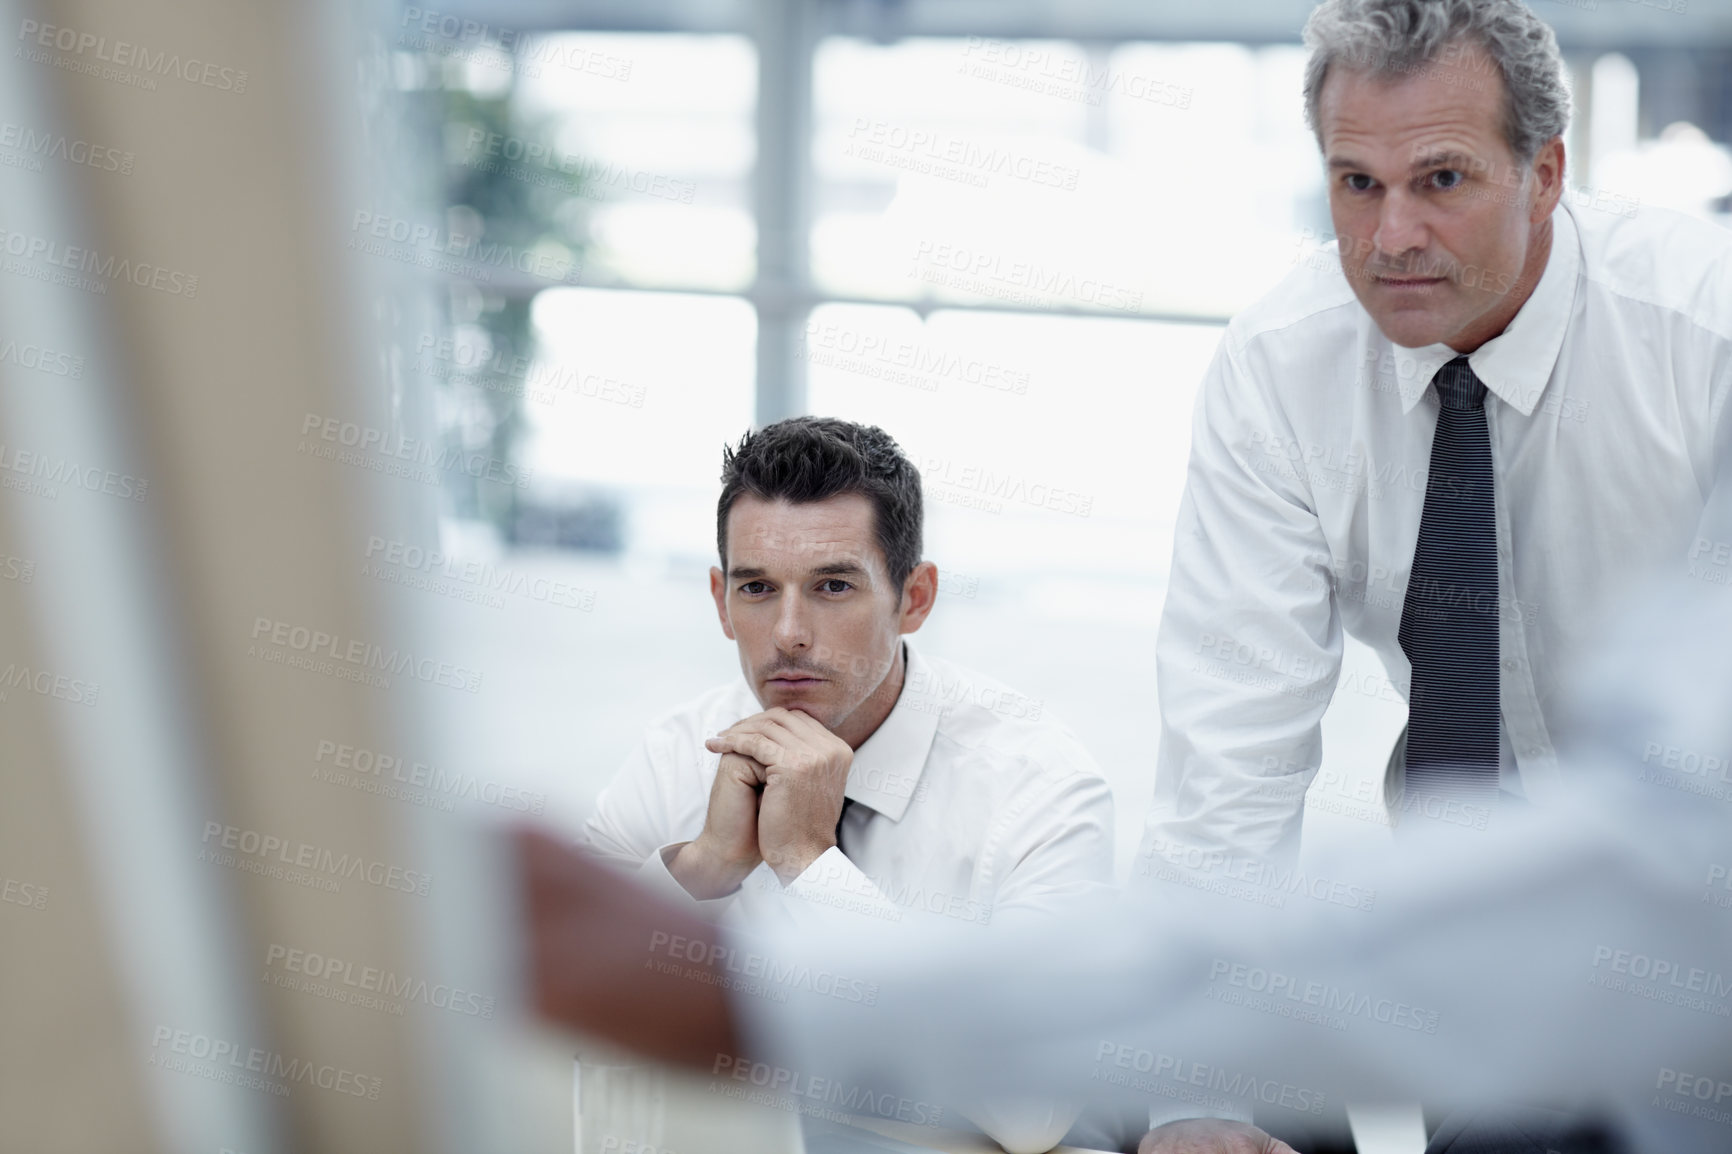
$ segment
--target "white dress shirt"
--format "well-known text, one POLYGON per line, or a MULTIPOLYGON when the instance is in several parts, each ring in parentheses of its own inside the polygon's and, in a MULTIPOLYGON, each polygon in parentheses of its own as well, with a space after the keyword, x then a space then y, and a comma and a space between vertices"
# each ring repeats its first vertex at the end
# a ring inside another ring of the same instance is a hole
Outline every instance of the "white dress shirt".
MULTIPOLYGON (((831 848, 785 889, 802 901, 773 903, 795 917, 841 910, 895 922, 907 908, 981 924, 1014 907, 1052 909, 1066 897, 1113 881, 1112 793, 1091 756, 1067 728, 1046 714, 1043 703, 905 644, 907 671, 903 691, 885 721, 854 753, 844 796, 855 801, 845 817, 841 848, 831 848)), ((644 879, 666 893, 686 894, 666 868, 673 849, 700 834, 720 757, 704 748, 704 740, 764 709, 743 679, 710 692, 657 722, 598 800, 584 832, 587 845, 599 856, 639 870, 644 879)), ((784 893, 771 868, 762 863, 735 895, 702 904, 716 912, 740 902, 751 911, 770 908, 755 895, 784 893)))
MULTIPOLYGON (((1113 875, 1113 803, 1110 788, 1077 737, 1045 711, 1044 704, 954 664, 926 656, 905 640, 906 680, 886 721, 855 751, 844 795, 855 802, 845 814, 840 848, 829 849, 786 888, 762 862, 733 896, 697 903, 671 875, 667 863, 680 845, 699 836, 720 757, 704 748, 704 740, 764 709, 744 680, 718 688, 656 722, 598 801, 584 834, 592 853, 638 871, 639 879, 678 902, 696 904, 740 929, 888 927, 914 910, 947 922, 985 926, 1013 911, 1051 913, 1077 897, 1110 887, 1113 875)), ((1001 1101, 986 1094, 963 1112, 1013 1152, 1047 1150, 1068 1130, 1078 1111, 1036 1095, 1001 1101)))
MULTIPOLYGON (((1444 344, 1410 350, 1391 345, 1355 297, 1334 254, 1323 252, 1230 323, 1201 391, 1157 654, 1162 730, 1154 802, 1142 850, 1170 861, 1291 860, 1297 849, 1305 789, 1320 764, 1320 720, 1336 687, 1345 632, 1373 647, 1404 698, 1412 669, 1396 638, 1419 530, 1438 405, 1431 377, 1458 354, 1444 344)), ((1562 685, 1589 646, 1605 636, 1609 612, 1652 569, 1683 570, 1714 478, 1714 442, 1732 391, 1732 232, 1654 207, 1623 216, 1565 206, 1554 212, 1554 242, 1543 277, 1508 329, 1470 355, 1471 367, 1488 388, 1486 416, 1494 465, 1499 605, 1501 740, 1508 763, 1503 787, 1539 803, 1554 798, 1563 783, 1554 749, 1562 685)))

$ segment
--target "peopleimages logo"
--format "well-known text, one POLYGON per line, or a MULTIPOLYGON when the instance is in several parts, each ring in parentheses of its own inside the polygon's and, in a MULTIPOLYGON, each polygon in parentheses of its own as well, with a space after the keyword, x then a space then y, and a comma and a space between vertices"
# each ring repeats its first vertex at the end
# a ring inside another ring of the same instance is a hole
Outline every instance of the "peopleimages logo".
MULTIPOLYGON (((174 77, 191 84, 240 94, 246 91, 249 75, 246 71, 163 50, 153 51, 144 46, 66 27, 23 19, 17 37, 25 46, 18 51, 31 50, 31 59, 39 63, 51 60, 41 50, 50 49, 79 58, 75 71, 90 71, 94 67, 85 61, 93 61, 145 73, 155 77, 174 77)), ((113 69, 100 69, 104 79, 120 79, 121 75, 108 75, 113 69)))
POLYGON ((1239 896, 1280 908, 1287 896, 1296 896, 1367 912, 1373 909, 1377 894, 1376 889, 1308 872, 1297 866, 1282 866, 1259 859, 1156 838, 1138 863, 1138 873, 1232 896, 1239 896))
POLYGON ((285 1097, 294 1083, 302 1083, 371 1100, 378 1100, 382 1086, 381 1078, 365 1076, 343 1067, 305 1061, 256 1047, 244 1047, 230 1040, 161 1025, 154 1030, 149 1066, 192 1074, 285 1097))
POLYGON ((1732 800, 1732 751, 1704 751, 1659 740, 1645 742, 1638 773, 1638 781, 1719 801, 1732 800))
POLYGON ((485 390, 526 397, 539 403, 553 404, 565 397, 588 399, 642 410, 647 392, 646 387, 556 362, 543 361, 524 353, 513 354, 505 343, 475 344, 424 334, 418 339, 416 368, 441 381, 460 381, 485 390))
POLYGON ((1336 1029, 1347 1029, 1348 1019, 1356 1018, 1410 1031, 1436 1034, 1441 1016, 1437 1010, 1418 1007, 1405 1002, 1276 971, 1217 958, 1212 961, 1209 979, 1211 986, 1205 996, 1225 1004, 1237 1005, 1336 1029))
MULTIPOLYGON (((0 122, 0 148, 16 151, 33 160, 42 158, 55 159, 68 163, 126 175, 132 172, 136 158, 133 153, 47 131, 40 131, 12 122, 0 122)), ((41 171, 38 162, 32 170, 41 171)))
POLYGON ((977 707, 1007 718, 1038 721, 1044 711, 1044 700, 1030 698, 1014 690, 991 683, 974 681, 968 674, 958 673, 947 676, 928 669, 913 671, 908 680, 905 697, 911 708, 924 712, 947 713, 964 706, 977 707))
POLYGON ((1006 259, 1001 254, 923 239, 917 242, 910 276, 943 287, 948 287, 1018 303, 1050 307, 1065 301, 1105 310, 1136 313, 1142 309, 1142 293, 1089 276, 1024 260, 1006 259))
MULTIPOLYGON (((938 1126, 943 1117, 943 1107, 821 1077, 812 1076, 787 1068, 719 1053, 712 1067, 712 1076, 749 1084, 768 1095, 763 1098, 748 1098, 752 1102, 827 1117, 836 1112, 825 1108, 834 1107, 842 1113, 835 1120, 846 1121, 842 1115, 869 1115, 917 1125, 938 1126)), ((716 1093, 720 1087, 713 1081, 710 1089, 716 1093)))
POLYGON ((790 990, 868 1006, 876 1005, 879 990, 877 984, 823 970, 813 970, 804 963, 780 961, 771 956, 657 930, 652 933, 646 968, 784 1002, 790 990))
POLYGON ((908 127, 858 116, 848 134, 849 142, 844 154, 899 169, 915 171, 985 188, 993 175, 1000 175, 1066 191, 1076 189, 1082 170, 1003 147, 989 147, 940 131, 908 127))
POLYGON ((1656 1078, 1656 1094, 1650 1105, 1672 1112, 1725 1124, 1732 1124, 1732 1083, 1707 1075, 1699 1075, 1662 1066, 1656 1078))
POLYGON ((1194 89, 1147 76, 1111 68, 1099 69, 1085 56, 1033 46, 1025 42, 969 36, 957 73, 1033 92, 1097 106, 1110 94, 1182 110, 1189 109, 1194 95, 1194 89))
POLYGON ((354 963, 334 956, 273 943, 267 949, 267 974, 272 984, 401 1016, 405 1003, 413 1002, 463 1015, 492 1019, 497 999, 442 983, 430 983, 424 979, 399 975, 389 970, 354 963))
POLYGON ((989 512, 1002 512, 1006 502, 1087 518, 1092 511, 1093 495, 1067 489, 1012 473, 1001 473, 973 464, 960 462, 940 456, 926 455, 919 465, 922 481, 935 487, 928 495, 932 498, 964 503, 956 498, 960 497, 989 512))
POLYGON ((479 452, 466 452, 423 438, 419 439, 311 412, 304 414, 297 451, 303 455, 332 460, 382 474, 403 477, 425 483, 438 483, 441 472, 458 471, 468 476, 523 488, 529 484, 534 469, 486 456, 479 452))
MULTIPOLYGON (((112 253, 104 257, 95 249, 63 243, 49 238, 0 228, 0 248, 7 256, 33 262, 38 261, 52 269, 75 274, 91 274, 105 280, 120 281, 190 299, 197 297, 199 276, 155 264, 116 257, 112 253)), ((86 290, 106 291, 99 281, 90 282, 74 277, 79 282, 71 286, 86 290)))
POLYGON ((1600 945, 1595 947, 1592 964, 1597 971, 1603 966, 1613 977, 1596 973, 1594 983, 1606 988, 1622 989, 1658 1000, 1709 1010, 1724 1017, 1728 1013, 1724 1000, 1732 996, 1732 978, 1726 974, 1689 965, 1675 959, 1658 958, 1638 952, 1600 945))
POLYGON ((248 655, 359 681, 389 689, 389 681, 379 674, 408 675, 423 682, 474 693, 480 690, 483 673, 395 648, 388 649, 376 644, 262 616, 255 618, 251 639, 278 648, 264 649, 257 645, 249 646, 248 655), (285 651, 292 659, 284 661, 285 651))
POLYGON ((547 66, 623 83, 630 80, 634 62, 583 46, 564 34, 525 33, 509 27, 497 26, 438 10, 409 6, 403 7, 398 45, 472 63, 519 70, 529 78, 539 78, 547 66))
POLYGON ((293 842, 280 836, 212 821, 205 822, 200 859, 217 865, 238 866, 250 872, 277 877, 285 867, 293 871, 306 871, 307 876, 281 878, 330 892, 339 892, 341 880, 359 879, 377 887, 424 896, 429 892, 431 875, 345 852, 340 853, 304 842, 293 842))
POLYGON ((0 441, 0 474, 16 474, 20 476, 0 476, 0 486, 39 495, 51 500, 57 499, 60 485, 73 486, 127 500, 142 501, 150 485, 146 479, 93 466, 87 466, 69 458, 56 458, 44 453, 18 448, 0 441))
POLYGON ((1247 1100, 1315 1115, 1322 1114, 1327 1098, 1322 1092, 1201 1063, 1111 1040, 1104 1040, 1097 1044, 1096 1065, 1090 1079, 1169 1097, 1193 1096, 1175 1094, 1160 1084, 1165 1080, 1184 1088, 1197 1087, 1223 1095, 1239 1104, 1250 1104, 1247 1100), (1136 1074, 1149 1075, 1139 1079, 1136 1074))
POLYGON ((544 143, 474 128, 469 131, 467 146, 471 164, 484 173, 502 173, 511 178, 539 184, 556 183, 587 199, 602 199, 605 191, 626 191, 677 203, 692 204, 697 186, 694 181, 675 178, 564 150, 544 143), (542 176, 572 178, 567 181, 542 180, 542 176))
POLYGON ((926 343, 895 340, 882 335, 814 321, 807 323, 802 351, 812 365, 847 371, 928 392, 937 391, 945 380, 970 384, 1020 396, 1028 392, 1030 373, 964 355, 926 343))
POLYGON ((13 904, 40 911, 45 909, 48 901, 49 891, 48 887, 6 877, 0 887, 0 902, 13 904))
POLYGON ((1708 867, 1706 884, 1701 899, 1702 903, 1717 906, 1721 908, 1732 908, 1732 872, 1726 864, 1714 863, 1708 867), (1716 889, 1724 890, 1724 893, 1716 893, 1716 889))
MULTIPOLYGON (((546 794, 504 785, 459 772, 449 772, 420 761, 321 739, 315 749, 316 778, 370 792, 418 800, 425 796, 446 803, 464 801, 495 806, 502 809, 538 814, 545 810, 546 794), (389 783, 401 783, 401 789, 389 783)), ((440 807, 448 810, 454 807, 447 803, 440 807)))
MULTIPOLYGON (((99 686, 95 683, 41 669, 32 670, 29 666, 9 662, 0 673, 0 689, 17 689, 79 705, 94 706, 97 700, 99 686)), ((0 692, 0 700, 4 700, 4 694, 0 692)))
POLYGON ((417 545, 370 535, 361 574, 412 588, 479 602, 493 608, 503 608, 504 602, 497 594, 521 595, 532 601, 586 612, 594 609, 596 592, 590 589, 581 589, 562 581, 497 567, 476 559, 452 557, 417 545), (450 585, 440 578, 450 578, 450 585))
POLYGON ((483 243, 480 236, 441 230, 434 226, 362 209, 355 212, 345 247, 371 255, 382 256, 438 271, 456 273, 489 283, 492 270, 512 271, 569 284, 579 284, 582 268, 572 254, 561 246, 534 245, 522 247, 494 242, 483 243))
POLYGON ((9 339, 0 341, 0 365, 9 363, 52 375, 73 378, 82 378, 86 361, 83 356, 56 351, 35 343, 23 343, 9 339))

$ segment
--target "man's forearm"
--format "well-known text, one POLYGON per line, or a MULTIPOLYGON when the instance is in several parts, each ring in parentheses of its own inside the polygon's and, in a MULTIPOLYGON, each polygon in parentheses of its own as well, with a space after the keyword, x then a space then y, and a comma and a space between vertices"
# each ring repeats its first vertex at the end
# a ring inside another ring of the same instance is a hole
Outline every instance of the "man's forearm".
POLYGON ((668 864, 669 872, 691 896, 699 900, 715 900, 737 891, 744 880, 755 868, 756 864, 729 861, 709 850, 700 839, 681 844, 668 864))
POLYGON ((833 838, 814 837, 810 841, 774 852, 765 859, 784 886, 791 885, 800 877, 825 853, 836 845, 833 838))

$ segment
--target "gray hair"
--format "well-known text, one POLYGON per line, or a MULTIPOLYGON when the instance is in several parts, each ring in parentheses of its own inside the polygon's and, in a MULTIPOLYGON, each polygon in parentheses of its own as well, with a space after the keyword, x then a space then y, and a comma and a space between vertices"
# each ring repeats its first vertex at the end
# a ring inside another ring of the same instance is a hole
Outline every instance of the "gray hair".
POLYGON ((1532 161, 1546 141, 1563 134, 1569 125, 1572 103, 1555 34, 1519 0, 1325 0, 1310 16, 1303 33, 1306 45, 1312 49, 1304 89, 1308 123, 1321 142, 1319 103, 1326 76, 1334 63, 1385 78, 1426 69, 1465 43, 1483 48, 1502 75, 1506 96, 1504 135, 1511 150, 1524 164, 1532 161))

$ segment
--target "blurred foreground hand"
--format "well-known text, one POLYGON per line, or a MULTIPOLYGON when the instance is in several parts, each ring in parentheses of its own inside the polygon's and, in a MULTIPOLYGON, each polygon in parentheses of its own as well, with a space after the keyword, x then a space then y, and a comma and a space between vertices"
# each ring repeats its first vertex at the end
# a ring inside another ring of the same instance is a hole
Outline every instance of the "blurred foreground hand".
POLYGON ((529 971, 534 1008, 549 1021, 610 1040, 655 1059, 708 1068, 718 1054, 739 1053, 726 992, 714 981, 719 969, 705 960, 719 955, 718 936, 712 925, 670 905, 620 875, 584 857, 579 850, 542 831, 521 826, 513 834, 524 903, 529 971))

